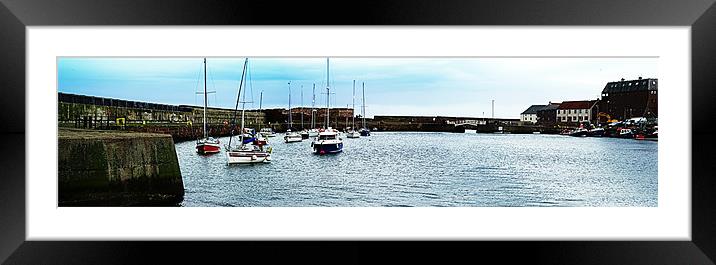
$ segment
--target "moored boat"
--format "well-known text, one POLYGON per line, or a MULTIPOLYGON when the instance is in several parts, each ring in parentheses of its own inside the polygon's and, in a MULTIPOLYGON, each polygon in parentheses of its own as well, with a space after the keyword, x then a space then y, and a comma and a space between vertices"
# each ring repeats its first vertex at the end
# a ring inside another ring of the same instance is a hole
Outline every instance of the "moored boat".
POLYGON ((300 133, 300 134, 303 140, 304 139, 309 139, 309 135, 310 137, 308 130, 302 130, 300 133))
POLYGON ((590 131, 584 128, 578 128, 572 131, 571 131, 569 135, 572 136, 581 137, 588 136, 589 132, 590 131))
POLYGON ((303 139, 301 135, 295 132, 293 132, 289 129, 288 129, 285 136, 284 135, 284 139, 286 143, 301 142, 303 139))
POLYGON ((196 149, 198 153, 203 154, 207 154, 216 153, 220 152, 220 141, 212 137, 209 137, 208 132, 207 110, 208 100, 207 94, 206 75, 206 58, 204 58, 204 93, 203 91, 204 98, 203 121, 203 138, 197 140, 196 145, 196 149))
POLYGON ((311 119, 311 126, 309 131, 308 129, 308 134, 309 138, 316 137, 319 135, 319 131, 317 128, 315 120, 316 113, 315 104, 315 83, 313 84, 312 95, 313 93, 312 98, 311 119))
POLYGON ((353 130, 349 130, 346 134, 347 134, 346 137, 349 138, 360 138, 361 134, 358 132, 353 130))
MULTIPOLYGON (((347 133, 347 138, 360 138, 360 136, 361 136, 359 132, 355 131, 355 113, 353 113, 352 118, 352 125, 346 133, 347 133)), ((355 80, 353 80, 353 102, 352 100, 353 106, 353 110, 355 110, 355 80)))
POLYGON ((329 154, 338 153, 342 152, 343 148, 343 140, 339 137, 337 129, 335 130, 329 126, 330 116, 330 97, 330 79, 328 78, 329 74, 329 59, 327 59, 327 83, 326 89, 327 93, 326 104, 326 129, 319 132, 318 136, 312 141, 311 146, 313 153, 318 154, 329 154))
POLYGON ((631 129, 627 128, 621 128, 618 130, 618 134, 617 137, 622 138, 633 138, 634 136, 633 132, 631 129))
POLYGON ((264 150, 264 146, 256 143, 256 138, 250 138, 242 141, 242 142, 238 147, 230 149, 227 153, 228 159, 228 164, 239 164, 262 163, 267 163, 271 161, 271 147, 268 147, 267 150, 264 150))
POLYGON ((363 128, 359 130, 360 136, 370 136, 370 131, 366 125, 365 116, 365 106, 366 108, 365 101, 365 84, 363 81, 362 86, 363 102, 362 106, 362 110, 363 128))
POLYGON ((289 95, 288 100, 288 128, 284 137, 285 143, 301 142, 304 138, 299 134, 291 130, 293 124, 292 123, 292 119, 291 98, 291 90, 290 86, 291 82, 288 82, 289 95))
POLYGON ((275 137, 276 135, 276 133, 272 130, 274 129, 268 128, 264 128, 260 129, 260 134, 265 137, 275 137))
POLYGON ((219 140, 212 137, 207 137, 197 141, 196 146, 197 152, 201 154, 205 154, 216 153, 220 152, 220 142, 219 140))
POLYGON ((315 154, 329 154, 342 152, 343 148, 343 143, 339 136, 338 137, 338 132, 330 127, 327 129, 320 132, 318 136, 311 144, 312 149, 315 154))
MULTIPOLYGON (((248 62, 248 57, 245 61, 239 88, 236 107, 234 111, 234 126, 236 123, 236 112, 238 109, 239 103, 241 103, 241 124, 239 132, 239 139, 240 143, 236 146, 232 146, 233 134, 230 138, 227 148, 227 154, 228 164, 241 164, 264 163, 270 162, 271 158, 270 153, 273 151, 271 147, 266 148, 266 145, 260 140, 248 134, 246 128, 244 128, 245 112, 244 105, 246 101, 240 101, 242 89, 241 89, 244 82, 246 70, 248 62)), ((246 97, 244 92, 244 99, 246 97)))
POLYGON ((605 135, 605 130, 602 128, 595 128, 588 131, 588 136, 593 137, 601 137, 605 135))

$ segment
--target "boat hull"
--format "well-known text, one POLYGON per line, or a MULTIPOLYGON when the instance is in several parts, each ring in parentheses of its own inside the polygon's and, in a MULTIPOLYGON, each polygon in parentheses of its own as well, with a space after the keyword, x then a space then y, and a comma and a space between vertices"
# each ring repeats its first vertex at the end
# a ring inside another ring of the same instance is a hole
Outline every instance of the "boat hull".
POLYGON ((588 131, 577 131, 579 132, 574 132, 569 134, 570 136, 579 137, 583 137, 588 136, 588 131))
POLYGON ((605 135, 605 131, 603 130, 592 130, 591 132, 590 130, 588 136, 593 137, 603 137, 605 135))
POLYGON ((351 132, 347 133, 347 138, 360 138, 361 134, 360 136, 360 133, 356 132, 351 132))
POLYGON ((309 133, 302 133, 301 136, 302 139, 309 139, 309 133))
POLYGON ((268 141, 264 138, 258 138, 260 139, 256 139, 253 143, 254 145, 261 146, 268 145, 268 141))
POLYGON ((263 163, 267 163, 271 161, 270 154, 266 152, 253 152, 231 151, 227 152, 228 162, 230 164, 242 164, 263 163))
POLYGON ((318 154, 331 154, 338 153, 342 152, 343 147, 343 143, 312 143, 313 153, 318 154))
POLYGON ((286 143, 300 142, 304 139, 299 135, 293 135, 291 136, 285 136, 284 139, 286 143))
POLYGON ((220 152, 220 146, 217 142, 216 144, 210 143, 201 143, 196 145, 196 149, 198 153, 203 154, 209 154, 216 153, 220 152))

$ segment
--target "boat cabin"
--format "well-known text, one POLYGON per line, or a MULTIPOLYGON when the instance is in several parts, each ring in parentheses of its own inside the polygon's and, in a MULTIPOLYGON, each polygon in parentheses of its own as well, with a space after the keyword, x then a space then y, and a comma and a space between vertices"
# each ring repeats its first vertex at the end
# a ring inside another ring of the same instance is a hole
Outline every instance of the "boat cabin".
POLYGON ((337 134, 333 133, 322 133, 318 135, 318 140, 336 140, 337 138, 337 134))

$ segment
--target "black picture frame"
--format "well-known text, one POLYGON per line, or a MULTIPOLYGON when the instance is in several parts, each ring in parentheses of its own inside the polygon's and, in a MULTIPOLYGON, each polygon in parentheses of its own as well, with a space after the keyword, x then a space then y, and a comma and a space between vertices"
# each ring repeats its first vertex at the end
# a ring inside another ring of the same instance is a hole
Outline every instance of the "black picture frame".
POLYGON ((0 149, 0 260, 10 264, 97 264, 216 263, 226 259, 231 263, 245 261, 248 256, 276 263, 277 259, 293 261, 304 260, 326 260, 336 263, 369 263, 386 261, 381 255, 397 260, 434 258, 444 263, 466 258, 471 261, 489 261, 496 257, 502 263, 520 262, 526 264, 712 264, 716 257, 716 191, 716 183, 713 176, 716 171, 716 151, 710 147, 716 143, 716 132, 710 118, 716 114, 716 83, 713 72, 716 61, 716 7, 713 0, 628 0, 543 1, 523 0, 489 1, 404 1, 388 0, 371 2, 301 1, 278 3, 270 1, 110 0, 0 0, 0 81, 0 132, 5 143, 0 149), (472 25, 532 25, 655 26, 691 26, 692 120, 684 123, 691 126, 692 241, 569 241, 383 242, 299 242, 206 242, 147 242, 27 241, 25 235, 25 126, 29 121, 25 119, 25 26, 59 26, 60 25, 434 25, 449 26, 472 25))

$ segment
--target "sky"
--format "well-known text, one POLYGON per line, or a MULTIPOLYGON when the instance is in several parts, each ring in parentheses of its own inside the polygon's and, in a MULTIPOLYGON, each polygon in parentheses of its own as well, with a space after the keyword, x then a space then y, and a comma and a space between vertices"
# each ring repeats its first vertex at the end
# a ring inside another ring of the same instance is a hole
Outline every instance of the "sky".
MULTIPOLYGON (((362 84, 365 84, 366 117, 377 115, 401 115, 491 117, 493 99, 495 118, 518 118, 520 113, 531 105, 574 100, 597 100, 606 83, 622 79, 658 78, 658 58, 384 58, 343 58, 330 58, 330 107, 351 107, 353 103, 353 80, 356 80, 355 103, 358 115, 362 104, 362 84)), ((203 105, 203 98, 204 82, 203 58, 59 58, 58 63, 58 92, 176 105, 203 105)), ((312 88, 315 83, 316 107, 326 108, 326 58, 249 58, 245 90, 247 109, 268 108, 288 108, 290 90, 292 107, 312 105, 312 88)), ((211 92, 208 97, 209 107, 234 108, 245 58, 207 58, 207 90, 211 92)))

